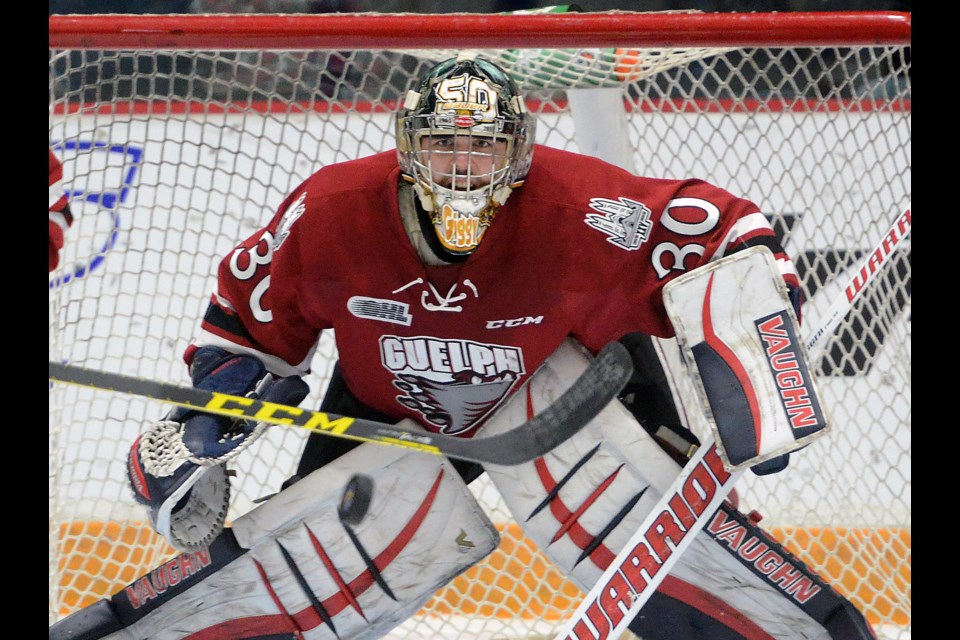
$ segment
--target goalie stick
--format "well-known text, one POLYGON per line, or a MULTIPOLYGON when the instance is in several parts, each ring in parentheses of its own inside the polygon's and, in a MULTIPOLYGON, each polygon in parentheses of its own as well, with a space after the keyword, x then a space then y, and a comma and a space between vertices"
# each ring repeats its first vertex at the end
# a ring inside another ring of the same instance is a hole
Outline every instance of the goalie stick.
POLYGON ((310 410, 238 396, 181 386, 49 361, 49 380, 53 381, 140 396, 210 413, 252 421, 303 428, 316 433, 366 442, 397 446, 474 462, 515 465, 540 457, 578 432, 623 389, 633 372, 632 360, 626 348, 615 340, 604 347, 570 388, 548 407, 523 424, 507 432, 487 437, 464 438, 428 432, 409 419, 390 424, 310 410))
MULTIPOLYGON (((671 485, 597 581, 555 640, 612 640, 619 638, 670 570, 746 471, 742 469, 730 472, 724 465, 712 435, 708 435, 671 485), (667 535, 664 522, 678 525, 667 535)), ((839 297, 832 304, 807 342, 808 359, 813 360, 823 351, 822 338, 836 329, 853 304, 884 265, 912 228, 911 212, 908 207, 896 220, 881 240, 866 257, 839 297)))

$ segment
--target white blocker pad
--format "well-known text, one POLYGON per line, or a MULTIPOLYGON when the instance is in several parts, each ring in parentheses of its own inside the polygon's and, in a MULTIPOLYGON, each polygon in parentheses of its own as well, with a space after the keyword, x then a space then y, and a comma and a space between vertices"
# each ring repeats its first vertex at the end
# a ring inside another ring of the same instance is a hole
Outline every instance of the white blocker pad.
POLYGON ((498 533, 451 464, 444 457, 366 442, 276 495, 236 521, 231 529, 239 546, 250 550, 163 604, 113 638, 181 639, 196 633, 212 638, 267 636, 286 637, 299 630, 305 640, 366 639, 379 638, 420 609, 439 588, 493 551, 500 541, 498 533), (359 472, 373 478, 373 492, 368 514, 354 527, 341 522, 337 510, 342 492, 353 474, 359 472))
POLYGON ((695 432, 712 432, 727 470, 740 470, 800 448, 827 432, 828 421, 807 362, 807 354, 787 291, 770 250, 764 247, 753 247, 700 267, 664 285, 664 303, 674 328, 683 363, 695 389, 700 410, 689 411, 691 420, 707 422, 690 426, 695 432))
MULTIPOLYGON (((518 465, 483 465, 524 534, 579 588, 588 594, 614 559, 635 534, 680 473, 682 467, 666 453, 617 399, 604 408, 585 428, 541 458, 518 465)), ((832 595, 801 567, 779 554, 781 569, 768 575, 750 568, 731 550, 731 546, 715 539, 711 526, 728 533, 733 530, 729 516, 719 510, 673 566, 660 588, 699 602, 697 608, 713 616, 746 619, 768 634, 781 640, 805 640, 828 637, 813 615, 824 597, 832 604, 832 595), (785 572, 793 576, 789 582, 783 579, 785 572), (811 593, 818 599, 804 600, 811 593)), ((532 377, 528 384, 508 399, 487 421, 477 436, 484 437, 512 429, 555 400, 587 367, 590 355, 572 340, 562 345, 532 377)), ((664 541, 658 551, 668 555, 673 543, 664 541)), ((664 537, 672 535, 669 523, 664 525, 664 537)), ((739 528, 741 539, 750 538, 744 527, 739 528)), ((683 498, 693 505, 700 495, 683 498)))

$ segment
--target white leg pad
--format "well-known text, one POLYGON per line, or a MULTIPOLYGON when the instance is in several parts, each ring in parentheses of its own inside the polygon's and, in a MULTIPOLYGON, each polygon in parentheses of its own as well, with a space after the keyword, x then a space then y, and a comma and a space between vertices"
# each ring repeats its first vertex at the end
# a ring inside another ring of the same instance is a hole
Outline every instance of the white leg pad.
MULTIPOLYGON (((682 470, 660 447, 619 401, 614 400, 584 429, 546 455, 531 462, 513 466, 485 465, 486 471, 523 530, 564 574, 584 592, 589 592, 682 470)), ((798 596, 820 591, 813 581, 776 585, 757 576, 718 541, 701 531, 670 573, 670 587, 689 593, 706 593, 723 615, 735 611, 780 640, 826 638, 823 627, 802 609, 798 596)), ((512 396, 487 422, 478 436, 486 436, 512 429, 542 409, 573 383, 589 362, 581 347, 572 341, 560 348, 516 395, 512 396)), ((732 525, 721 518, 717 523, 732 525)), ((787 563, 782 571, 793 570, 787 563)))
MULTIPOLYGON (((657 444, 621 403, 615 400, 606 407, 582 430, 548 454, 531 462, 513 466, 485 465, 485 469, 517 521, 545 553, 582 589, 589 590, 665 491, 669 489, 680 468, 657 444), (579 559, 591 540, 617 518, 619 512, 642 492, 633 508, 586 558, 579 559), (550 494, 569 472, 570 477, 547 504, 550 494), (580 513, 574 514, 582 505, 589 505, 580 513)), ((486 423, 478 435, 482 437, 513 429, 556 399, 587 367, 589 360, 582 347, 568 339, 532 377, 528 384, 506 401, 486 423)))
POLYGON ((162 605, 126 630, 153 640, 179 639, 200 631, 219 637, 235 637, 256 628, 264 635, 300 632, 305 640, 379 638, 420 609, 439 588, 493 551, 499 543, 499 534, 450 463, 441 457, 367 442, 306 477, 234 522, 232 530, 238 542, 247 552, 162 605), (348 528, 336 514, 340 496, 350 477, 358 471, 374 478, 374 490, 368 514, 358 525, 348 528))

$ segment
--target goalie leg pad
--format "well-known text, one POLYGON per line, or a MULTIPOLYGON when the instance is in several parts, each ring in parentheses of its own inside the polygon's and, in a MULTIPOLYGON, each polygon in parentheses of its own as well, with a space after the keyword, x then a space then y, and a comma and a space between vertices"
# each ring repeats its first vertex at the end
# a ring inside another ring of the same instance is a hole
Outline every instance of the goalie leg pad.
POLYGON ((731 506, 724 504, 712 517, 629 627, 632 632, 647 640, 742 640, 746 638, 771 637, 780 640, 875 640, 876 636, 865 618, 856 608, 768 534, 731 506))
POLYGON ((676 278, 664 286, 663 295, 685 366, 693 382, 701 409, 689 412, 691 419, 707 422, 698 426, 702 432, 712 431, 728 470, 750 467, 794 451, 826 433, 828 422, 810 371, 793 308, 771 252, 760 245, 728 256, 676 278))
MULTIPOLYGON (((548 454, 531 462, 518 465, 485 465, 486 471, 524 531, 578 587, 588 592, 620 549, 628 542, 645 516, 670 487, 681 468, 654 440, 619 401, 614 401, 602 410, 586 427, 548 454)), ((512 429, 553 402, 588 367, 589 355, 574 340, 566 340, 534 374, 526 385, 510 397, 485 423, 479 435, 483 437, 512 429)))
MULTIPOLYGON (((584 592, 589 593, 607 567, 631 538, 680 472, 682 467, 667 454, 619 401, 613 401, 582 430, 543 457, 531 462, 513 466, 485 465, 485 469, 525 534, 584 592)), ((848 603, 747 519, 726 505, 708 523, 716 532, 700 531, 657 590, 659 601, 668 596, 696 603, 674 628, 673 640, 738 637, 719 633, 724 622, 760 630, 779 640, 845 637, 828 634, 828 612, 848 603), (716 636, 680 633, 698 628, 697 615, 716 621, 716 636), (723 534, 746 544, 749 537, 757 538, 753 549, 720 539, 723 534), (766 557, 762 563, 755 554, 766 557)), ((512 429, 536 412, 569 387, 590 361, 582 348, 569 340, 534 374, 528 384, 508 399, 486 422, 481 437, 512 429)), ((665 522, 661 546, 668 555, 667 542, 672 524, 665 522)), ((649 625, 667 624, 663 619, 652 619, 649 625)), ((638 619, 655 610, 643 608, 638 619)))
POLYGON ((207 551, 184 555, 188 566, 202 567, 204 553, 207 565, 213 564, 225 540, 236 540, 237 557, 215 571, 207 569, 196 579, 187 579, 181 566, 176 588, 171 587, 170 571, 155 570, 114 597, 114 606, 132 636, 156 640, 179 639, 201 632, 206 637, 285 637, 299 633, 304 640, 379 638, 421 608, 442 586, 493 551, 500 541, 498 532, 447 459, 405 449, 365 443, 300 480, 240 518, 207 551), (367 516, 356 525, 347 524, 339 518, 338 509, 344 486, 358 472, 373 479, 373 491, 367 516))

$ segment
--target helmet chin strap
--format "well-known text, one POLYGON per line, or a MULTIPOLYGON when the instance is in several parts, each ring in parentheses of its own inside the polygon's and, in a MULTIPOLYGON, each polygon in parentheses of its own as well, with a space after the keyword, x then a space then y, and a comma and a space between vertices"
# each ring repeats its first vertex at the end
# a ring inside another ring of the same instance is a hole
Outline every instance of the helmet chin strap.
POLYGON ((414 182, 413 187, 419 199, 421 205, 424 210, 431 213, 434 210, 435 206, 434 200, 432 192, 419 182, 414 182))

